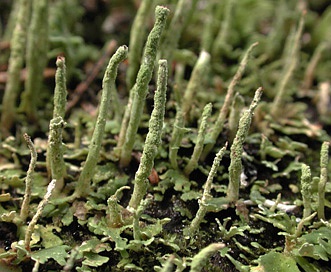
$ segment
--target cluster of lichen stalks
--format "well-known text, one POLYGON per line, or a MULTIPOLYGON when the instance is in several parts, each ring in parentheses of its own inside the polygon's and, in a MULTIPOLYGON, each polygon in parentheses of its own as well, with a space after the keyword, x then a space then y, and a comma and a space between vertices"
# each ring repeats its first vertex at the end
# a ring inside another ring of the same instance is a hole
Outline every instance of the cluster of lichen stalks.
MULTIPOLYGON (((160 39, 165 27, 169 10, 161 5, 155 8, 155 24, 148 37, 141 60, 139 56, 144 44, 138 30, 144 23, 144 16, 152 6, 151 1, 143 1, 134 22, 130 42, 130 52, 126 46, 120 46, 110 60, 103 79, 102 94, 97 118, 90 144, 87 157, 72 195, 67 197, 67 201, 88 196, 91 190, 91 182, 101 149, 109 107, 112 105, 111 99, 114 95, 115 80, 118 66, 128 55, 130 64, 127 74, 127 85, 130 89, 130 97, 123 116, 121 129, 117 145, 113 152, 119 161, 119 167, 123 168, 129 165, 148 90, 148 85, 152 78, 156 60, 162 55, 162 59, 158 60, 157 89, 155 95, 154 109, 150 118, 149 127, 139 167, 134 179, 134 190, 127 209, 132 214, 136 213, 147 192, 147 181, 154 164, 154 159, 160 145, 165 109, 168 74, 173 53, 177 45, 185 21, 189 16, 185 10, 184 1, 179 1, 164 42, 160 47, 160 39)), ((38 207, 37 212, 29 224, 25 237, 25 247, 29 250, 31 235, 36 223, 53 190, 60 192, 65 185, 66 170, 63 156, 62 131, 65 126, 66 88, 66 75, 65 58, 59 57, 56 62, 57 68, 53 118, 50 123, 47 157, 47 168, 52 180, 45 197, 38 207)), ((187 177, 197 167, 199 160, 203 160, 212 151, 227 118, 235 93, 234 88, 244 72, 250 53, 257 44, 255 43, 248 48, 233 79, 229 85, 225 99, 216 122, 212 127, 208 144, 204 145, 208 119, 211 114, 212 104, 207 104, 204 108, 193 153, 183 172, 187 177)), ((181 142, 185 125, 188 120, 194 95, 201 84, 201 78, 210 64, 210 54, 203 49, 195 65, 183 98, 177 100, 177 113, 169 148, 169 159, 171 167, 177 170, 177 152, 181 142)), ((21 39, 26 31, 24 7, 28 5, 26 0, 21 0, 21 7, 16 28, 14 32, 9 69, 9 76, 2 108, 2 123, 3 135, 8 134, 15 116, 13 103, 16 99, 17 89, 15 85, 23 60, 19 59, 25 39, 21 39)), ((231 145, 229 175, 226 199, 230 205, 239 199, 240 176, 242 172, 241 156, 243 152, 243 145, 249 129, 254 111, 261 97, 262 88, 257 89, 250 107, 241 115, 238 128, 231 145)), ((213 179, 226 149, 227 143, 216 155, 207 179, 197 213, 191 224, 184 229, 184 236, 190 238, 196 232, 207 211, 207 202, 209 198, 213 179)), ((35 114, 35 105, 31 105, 34 85, 41 80, 34 78, 46 64, 35 61, 41 57, 32 55, 33 49, 28 56, 28 64, 33 67, 26 83, 26 98, 22 107, 29 110, 31 115, 35 114)), ((32 152, 32 158, 26 181, 26 191, 21 211, 21 221, 26 222, 31 192, 32 173, 36 160, 36 152, 29 137, 24 135, 32 152)), ((324 190, 327 176, 325 172, 328 159, 328 143, 322 146, 322 171, 319 188, 318 217, 324 219, 324 190)), ((304 219, 311 220, 315 214, 311 215, 310 192, 310 174, 308 166, 304 165, 302 177, 303 187, 302 191, 304 203, 304 219)), ((271 109, 271 114, 276 116, 281 104, 282 94, 295 64, 293 63, 288 69, 271 109)), ((115 194, 109 198, 108 203, 112 224, 123 223, 115 194)), ((47 20, 45 10, 46 1, 34 1, 34 18, 36 25, 41 26, 40 20, 47 20), (43 13, 46 18, 39 18, 43 13)), ((212 252, 221 248, 223 244, 212 244, 197 257, 206 258, 212 252)), ((301 19, 294 42, 297 46, 303 28, 303 19, 301 19)), ((201 259, 195 259, 191 266, 191 271, 198 271, 201 259)), ((39 28, 32 31, 31 35, 39 37, 46 31, 39 28)), ((293 56, 299 48, 293 45, 293 56)), ((238 120, 240 115, 239 110, 233 120, 238 120)), ((197 1, 192 2, 193 8, 197 1)))

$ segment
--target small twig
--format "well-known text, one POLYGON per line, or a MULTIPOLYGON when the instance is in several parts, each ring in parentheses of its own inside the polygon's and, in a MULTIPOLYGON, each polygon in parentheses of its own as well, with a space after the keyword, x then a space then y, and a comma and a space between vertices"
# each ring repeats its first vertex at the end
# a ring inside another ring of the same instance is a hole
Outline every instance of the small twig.
POLYGON ((109 58, 111 55, 115 50, 117 46, 117 42, 115 40, 111 40, 107 45, 105 51, 101 57, 98 61, 94 66, 92 70, 88 75, 84 81, 82 81, 70 95, 70 98, 67 105, 66 110, 66 114, 70 113, 73 107, 77 106, 76 105, 80 100, 82 96, 82 95, 88 88, 103 67, 105 63, 109 58))
POLYGON ((29 136, 25 133, 23 136, 30 150, 31 154, 31 158, 25 181, 26 185, 23 202, 22 205, 21 210, 20 217, 23 223, 25 222, 28 216, 29 212, 29 206, 31 197, 32 185, 32 179, 33 181, 32 175, 33 175, 37 160, 37 152, 35 147, 29 136))
POLYGON ((244 72, 248 62, 248 59, 254 47, 258 45, 258 43, 253 43, 248 49, 244 55, 242 61, 241 61, 236 73, 233 78, 229 86, 228 87, 224 102, 222 107, 219 112, 219 115, 215 123, 212 128, 210 138, 211 144, 206 145, 201 156, 202 162, 213 148, 215 144, 217 139, 222 131, 225 122, 234 96, 236 86, 240 80, 244 72))
POLYGON ((25 248, 28 250, 30 250, 30 243, 33 231, 37 222, 40 217, 45 206, 48 202, 54 189, 56 184, 56 180, 52 180, 49 184, 45 195, 41 202, 39 204, 36 212, 32 218, 26 230, 25 235, 25 248))

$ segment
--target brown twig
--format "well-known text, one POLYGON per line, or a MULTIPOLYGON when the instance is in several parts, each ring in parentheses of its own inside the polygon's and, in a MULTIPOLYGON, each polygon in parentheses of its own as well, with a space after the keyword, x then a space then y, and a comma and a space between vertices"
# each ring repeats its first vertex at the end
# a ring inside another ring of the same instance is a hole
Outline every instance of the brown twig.
POLYGON ((98 61, 94 66, 92 70, 87 76, 85 80, 80 83, 72 93, 71 92, 70 98, 67 104, 66 113, 68 114, 75 105, 79 102, 82 95, 88 88, 90 84, 94 81, 99 72, 103 67, 105 63, 109 58, 110 56, 115 50, 117 46, 117 42, 115 40, 111 40, 108 44, 104 53, 103 53, 101 57, 98 61))

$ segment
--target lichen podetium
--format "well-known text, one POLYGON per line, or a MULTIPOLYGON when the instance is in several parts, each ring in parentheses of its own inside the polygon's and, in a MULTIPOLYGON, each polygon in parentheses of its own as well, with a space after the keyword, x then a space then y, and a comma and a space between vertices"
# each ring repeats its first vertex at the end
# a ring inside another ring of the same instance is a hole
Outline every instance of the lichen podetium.
POLYGON ((46 164, 48 175, 52 179, 57 179, 56 190, 59 191, 63 188, 64 184, 64 178, 66 174, 65 163, 63 158, 64 148, 62 142, 62 131, 66 124, 64 121, 66 105, 67 100, 66 99, 67 95, 66 82, 66 71, 65 58, 58 56, 56 63, 57 68, 55 78, 54 103, 53 118, 50 122, 49 129, 49 135, 46 158, 46 164))
POLYGON ((320 179, 318 185, 318 206, 317 210, 318 214, 318 218, 321 219, 325 220, 325 189, 328 177, 328 171, 329 153, 328 155, 330 143, 328 142, 323 142, 321 149, 320 156, 320 179))
POLYGON ((141 117, 143 110, 146 97, 148 90, 148 84, 152 77, 158 46, 159 48, 159 42, 164 28, 166 24, 166 20, 169 13, 169 10, 165 7, 157 6, 155 12, 156 20, 153 28, 150 33, 146 44, 141 66, 138 73, 136 82, 131 92, 133 92, 133 99, 129 121, 126 133, 125 141, 121 149, 120 161, 120 165, 122 168, 128 166, 131 160, 131 154, 135 141, 136 134, 139 126, 141 117))
POLYGON ((302 164, 301 172, 302 170, 301 179, 301 192, 303 200, 303 204, 304 208, 303 213, 303 218, 310 216, 311 212, 311 188, 312 184, 311 175, 311 171, 309 166, 305 164, 302 164))
POLYGON ((240 119, 239 126, 237 133, 232 145, 230 154, 231 162, 229 168, 229 182, 227 192, 227 197, 230 202, 234 202, 238 200, 239 196, 240 178, 242 170, 242 164, 241 159, 243 151, 243 145, 247 136, 251 123, 254 110, 257 106, 262 94, 262 87, 256 90, 254 98, 248 110, 245 111, 243 115, 240 119))
POLYGON ((199 129, 197 138, 193 153, 189 161, 184 170, 185 175, 187 176, 198 166, 198 162, 202 151, 203 150, 203 146, 205 139, 206 132, 208 125, 208 118, 210 117, 212 109, 212 104, 210 103, 205 106, 202 114, 201 123, 199 129))
POLYGON ((90 181, 93 176, 95 167, 98 160, 105 128, 109 105, 110 105, 111 91, 111 87, 114 86, 117 73, 117 69, 119 65, 127 56, 128 50, 127 46, 120 46, 110 60, 104 75, 103 82, 102 96, 99 108, 99 111, 94 130, 91 141, 90 142, 88 155, 79 178, 77 185, 75 189, 74 195, 78 197, 86 196, 90 190, 90 181))
POLYGON ((161 135, 163 124, 165 110, 166 96, 167 82, 168 78, 167 61, 165 60, 159 60, 159 67, 158 74, 157 89, 155 95, 154 109, 151 115, 149 123, 149 131, 147 135, 143 152, 140 164, 135 176, 134 190, 129 203, 129 209, 137 209, 141 201, 145 195, 147 190, 147 179, 151 171, 154 164, 154 159, 158 150, 158 148, 161 142, 161 135))
POLYGON ((25 48, 27 36, 27 28, 29 20, 30 8, 30 1, 26 0, 20 0, 20 4, 15 27, 11 41, 11 50, 9 62, 8 73, 8 78, 2 103, 1 129, 3 137, 10 135, 9 131, 12 127, 15 120, 16 110, 16 100, 19 92, 20 84, 19 77, 20 79, 20 73, 23 66, 25 48))
POLYGON ((237 84, 240 80, 245 70, 250 55, 254 47, 258 45, 258 43, 253 43, 247 50, 243 57, 243 58, 235 74, 228 87, 226 96, 222 107, 219 112, 219 115, 216 121, 211 130, 210 140, 209 138, 210 143, 206 145, 201 156, 202 162, 213 148, 215 144, 217 139, 222 131, 228 114, 230 109, 235 92, 235 88, 237 84))
POLYGON ((216 174, 221 161, 225 153, 227 146, 227 142, 224 147, 219 150, 214 159, 210 172, 209 172, 207 180, 204 187, 204 191, 201 199, 199 202, 199 208, 194 219, 193 219, 191 223, 188 227, 184 229, 183 234, 187 237, 192 237, 199 228, 200 224, 204 218, 207 212, 207 205, 208 205, 207 201, 211 198, 210 193, 212 186, 212 182, 216 174))
POLYGON ((47 56, 49 41, 48 29, 49 7, 49 1, 45 0, 32 0, 32 11, 31 22, 29 26, 28 33, 26 60, 27 71, 28 75, 25 84, 25 90, 21 96, 21 103, 18 111, 23 111, 27 116, 28 120, 36 122, 37 120, 37 110, 38 102, 40 102, 40 92, 42 91, 43 73, 48 60, 47 56))

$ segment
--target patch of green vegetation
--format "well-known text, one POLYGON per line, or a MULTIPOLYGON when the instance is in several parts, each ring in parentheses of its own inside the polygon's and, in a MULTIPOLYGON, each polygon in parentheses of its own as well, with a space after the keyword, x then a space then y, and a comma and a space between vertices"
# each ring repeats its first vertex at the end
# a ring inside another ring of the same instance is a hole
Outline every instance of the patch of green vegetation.
POLYGON ((126 5, 117 1, 69 1, 19 0, 1 10, 1 29, 1 47, 11 46, 0 58, 0 67, 7 67, 0 71, 1 107, 0 178, 0 271, 160 271, 327 271, 331 256, 330 180, 331 164, 329 158, 331 92, 329 78, 331 67, 330 49, 331 13, 326 1, 259 1, 253 0, 201 1, 197 0, 159 1, 145 0, 126 5), (91 28, 104 33, 97 38, 90 32, 91 28), (113 37, 128 44, 119 47, 113 37), (49 79, 55 77, 55 86, 49 79))

